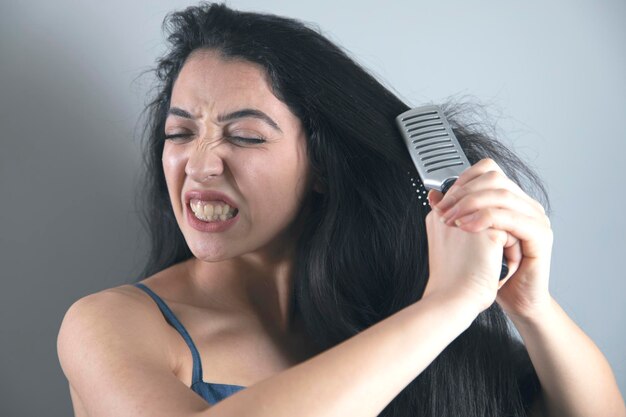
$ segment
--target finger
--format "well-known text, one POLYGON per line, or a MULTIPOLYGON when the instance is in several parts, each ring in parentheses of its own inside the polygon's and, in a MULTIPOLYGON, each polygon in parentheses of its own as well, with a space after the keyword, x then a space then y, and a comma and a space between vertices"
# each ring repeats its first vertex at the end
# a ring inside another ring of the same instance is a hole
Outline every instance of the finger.
POLYGON ((463 218, 457 219, 459 227, 467 231, 477 232, 489 228, 499 229, 509 233, 521 241, 522 251, 525 257, 538 257, 545 256, 544 251, 552 246, 553 238, 552 230, 543 222, 534 217, 530 217, 515 211, 497 208, 487 208, 475 212, 463 218))
POLYGON ((540 215, 545 214, 545 210, 539 203, 529 196, 515 183, 507 177, 504 173, 497 171, 488 171, 461 186, 453 185, 440 202, 434 208, 442 213, 449 209, 466 196, 477 191, 488 189, 504 189, 508 190, 526 201, 530 206, 534 207, 536 212, 540 215))
POLYGON ((469 182, 475 178, 485 173, 490 171, 499 172, 503 174, 505 173, 494 160, 490 158, 482 159, 461 173, 453 186, 462 186, 469 182))
POLYGON ((500 281, 499 289, 512 275, 514 275, 520 265, 523 258, 521 243, 519 239, 507 232, 507 242, 504 247, 504 251, 503 254, 506 260, 507 265, 509 269, 509 272, 505 278, 500 281))
POLYGON ((431 207, 439 203, 442 199, 444 195, 440 192, 434 189, 431 189, 428 194, 427 197, 429 204, 431 207))
POLYGON ((468 194, 482 189, 493 188, 501 188, 508 189, 519 195, 525 195, 524 191, 512 181, 503 173, 499 171, 487 171, 476 176, 461 184, 457 181, 448 191, 441 202, 437 206, 438 209, 444 211, 453 205, 463 197, 468 194))
POLYGON ((450 225, 454 224, 455 220, 479 210, 491 207, 508 209, 513 211, 517 211, 529 217, 535 217, 546 222, 548 226, 547 217, 542 213, 538 211, 535 205, 531 203, 525 198, 521 198, 516 194, 506 189, 487 189, 474 192, 465 196, 452 207, 441 214, 444 219, 446 224, 450 225))

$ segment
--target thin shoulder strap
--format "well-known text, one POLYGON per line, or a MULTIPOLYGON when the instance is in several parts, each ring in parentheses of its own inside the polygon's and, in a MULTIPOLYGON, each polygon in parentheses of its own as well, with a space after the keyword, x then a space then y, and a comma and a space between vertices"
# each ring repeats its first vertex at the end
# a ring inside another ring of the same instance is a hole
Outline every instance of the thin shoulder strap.
POLYGON ((171 325, 181 334, 191 351, 193 360, 192 381, 192 385, 198 381, 203 381, 202 372, 202 367, 199 353, 188 332, 164 301, 155 293, 145 285, 141 283, 134 283, 135 286, 143 290, 152 297, 160 309, 162 313, 170 325, 171 325))

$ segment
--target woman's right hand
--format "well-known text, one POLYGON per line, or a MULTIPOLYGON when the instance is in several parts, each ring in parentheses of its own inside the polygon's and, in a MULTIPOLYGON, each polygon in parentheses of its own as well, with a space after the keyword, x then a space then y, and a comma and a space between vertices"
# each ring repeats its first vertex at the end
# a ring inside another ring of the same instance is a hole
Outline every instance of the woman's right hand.
MULTIPOLYGON (((429 279, 422 298, 437 296, 447 299, 454 298, 470 304, 477 314, 489 307, 495 301, 498 290, 515 271, 511 270, 506 278, 500 281, 503 248, 515 244, 513 238, 504 231, 493 229, 489 229, 479 232, 469 232, 453 225, 449 226, 441 221, 441 216, 433 209, 426 217, 426 225, 428 240, 429 264, 429 279)), ((440 201, 443 195, 439 192, 431 191, 428 196, 429 200, 433 205, 440 201)))

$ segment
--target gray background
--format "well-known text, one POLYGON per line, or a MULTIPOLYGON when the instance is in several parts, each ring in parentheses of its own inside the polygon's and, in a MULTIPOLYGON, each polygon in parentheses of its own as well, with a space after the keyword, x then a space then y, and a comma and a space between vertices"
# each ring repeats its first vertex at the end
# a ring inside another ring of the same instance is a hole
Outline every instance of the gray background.
MULTIPOLYGON (((137 78, 164 49, 160 24, 166 12, 193 3, 182 1, 35 1, 4 1, 0 7, 0 256, 2 287, 0 294, 0 414, 15 416, 71 416, 68 387, 56 355, 56 336, 65 310, 83 295, 128 282, 142 265, 146 240, 133 205, 140 165, 138 117, 150 83, 149 77, 137 78)), ((494 121, 498 122, 500 136, 540 172, 548 187, 554 210, 552 218, 555 237, 550 288, 555 298, 608 357, 623 393, 626 389, 624 278, 626 200, 623 175, 626 129, 626 1, 550 2, 407 2, 321 1, 301 3, 259 0, 228 2, 231 7, 289 16, 315 23, 411 105, 467 95, 488 106, 494 121)))

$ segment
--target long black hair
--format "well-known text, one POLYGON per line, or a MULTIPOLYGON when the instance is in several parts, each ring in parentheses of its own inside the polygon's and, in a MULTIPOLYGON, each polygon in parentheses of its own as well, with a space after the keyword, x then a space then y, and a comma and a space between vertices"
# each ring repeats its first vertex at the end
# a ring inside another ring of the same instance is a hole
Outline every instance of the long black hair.
MULTIPOLYGON (((236 58, 262 65, 273 92, 301 120, 307 136, 307 151, 314 177, 321 185, 322 192, 313 191, 307 199, 308 209, 296 250, 294 281, 294 313, 302 316, 309 336, 320 350, 328 349, 420 299, 428 279, 427 237, 424 220, 430 209, 413 185, 417 174, 395 125, 395 116, 410 108, 339 48, 308 23, 280 16, 232 10, 223 4, 204 3, 168 14, 163 22, 170 48, 157 62, 155 94, 146 107, 145 146, 144 222, 150 236, 149 258, 137 281, 193 256, 177 224, 167 190, 162 165, 165 120, 174 81, 190 53, 199 48, 215 49, 225 58, 236 58)), ((511 334, 510 323, 496 302, 486 310, 384 409, 380 416, 524 416, 539 383, 524 346, 511 334)), ((547 193, 536 174, 505 146, 485 132, 479 120, 466 118, 476 107, 443 102, 442 106, 471 164, 487 157, 494 159, 512 180, 548 207, 547 193)))

